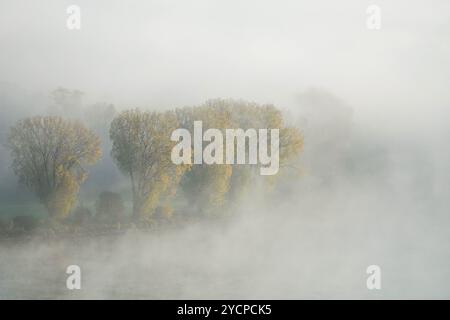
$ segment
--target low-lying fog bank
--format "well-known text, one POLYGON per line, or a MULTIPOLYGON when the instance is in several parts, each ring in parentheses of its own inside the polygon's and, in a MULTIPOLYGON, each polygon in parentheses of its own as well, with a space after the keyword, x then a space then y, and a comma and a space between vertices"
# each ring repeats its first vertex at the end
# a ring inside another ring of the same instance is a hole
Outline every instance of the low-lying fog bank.
POLYGON ((445 212, 429 203, 416 203, 414 199, 397 194, 392 190, 342 183, 333 190, 308 191, 305 183, 296 201, 287 201, 274 205, 245 205, 227 224, 199 223, 161 233, 130 231, 123 236, 61 241, 11 243, 0 245, 0 298, 99 298, 206 299, 223 298, 227 299, 368 298, 448 298, 450 293, 444 284, 450 280, 448 261, 449 219, 445 212), (373 264, 379 265, 382 272, 382 290, 369 291, 366 286, 366 267, 373 264), (81 266, 82 275, 82 290, 68 290, 66 286, 66 267, 73 264, 81 266))

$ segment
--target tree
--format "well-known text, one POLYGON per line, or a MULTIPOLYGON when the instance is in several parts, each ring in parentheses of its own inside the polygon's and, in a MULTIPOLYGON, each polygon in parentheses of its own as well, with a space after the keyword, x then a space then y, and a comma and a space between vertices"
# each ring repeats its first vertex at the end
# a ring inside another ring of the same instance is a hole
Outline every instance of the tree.
MULTIPOLYGON (((353 111, 351 107, 328 91, 321 89, 309 89, 298 96, 299 105, 297 109, 299 112, 298 122, 304 130, 304 135, 308 142, 305 149, 305 155, 302 160, 308 171, 323 182, 330 183, 343 174, 335 169, 340 168, 345 168, 349 161, 348 157, 351 145, 353 127, 353 111)), ((368 161, 364 161, 366 166, 368 161)))
POLYGON ((121 198, 120 194, 113 192, 102 192, 99 197, 96 203, 96 218, 102 221, 113 223, 123 222, 125 214, 125 207, 121 198))
MULTIPOLYGON (((181 185, 184 195, 188 198, 191 209, 197 215, 209 215, 218 213, 225 203, 225 199, 230 187, 230 180, 233 169, 231 164, 196 164, 184 175, 181 181, 181 185)), ((224 135, 226 128, 233 128, 232 117, 232 110, 226 106, 226 100, 218 100, 209 101, 204 105, 193 107, 187 107, 176 110, 177 117, 181 127, 193 132, 194 121, 201 120, 204 132, 209 128, 220 129, 224 135), (213 106, 216 101, 217 105, 213 106)))
MULTIPOLYGON (((260 105, 243 101, 218 99, 211 100, 200 106, 177 109, 173 112, 143 112, 139 110, 124 111, 113 120, 110 129, 110 136, 113 143, 112 156, 121 171, 130 177, 133 200, 133 216, 140 220, 154 217, 155 212, 158 207, 168 208, 179 185, 191 209, 195 214, 208 215, 221 213, 227 202, 241 194, 244 187, 250 185, 258 177, 272 182, 275 178, 262 178, 259 173, 260 165, 254 164, 235 166, 231 164, 174 164, 171 159, 172 148, 179 143, 171 139, 175 129, 183 128, 193 133, 194 121, 201 121, 204 131, 210 128, 218 129, 224 134, 226 129, 239 128, 244 129, 278 129, 280 133, 279 163, 283 167, 299 154, 303 146, 303 139, 298 129, 286 126, 281 111, 271 105, 260 105)), ((208 145, 202 138, 200 149, 208 145)), ((195 152, 194 140, 190 140, 190 146, 195 152)), ((239 142, 236 138, 233 143, 236 149, 239 142)), ((194 152, 190 152, 191 159, 194 152)))
POLYGON ((178 128, 178 122, 174 112, 144 112, 137 109, 122 112, 111 122, 110 137, 113 143, 111 155, 122 172, 130 177, 133 200, 133 215, 136 220, 146 220, 151 217, 158 205, 163 202, 167 203, 174 194, 180 178, 189 167, 185 165, 174 165, 171 160, 171 150, 176 143, 170 140, 172 132, 178 128))
MULTIPOLYGON (((202 121, 204 131, 210 128, 220 129, 224 133, 226 128, 257 129, 279 129, 280 134, 279 157, 281 169, 291 166, 292 162, 297 158, 303 147, 303 136, 297 128, 286 126, 281 110, 272 105, 261 105, 241 100, 223 99, 212 99, 202 105, 194 107, 188 107, 176 110, 180 125, 192 132, 194 121, 198 120, 202 121)), ((226 206, 228 200, 234 200, 243 195, 248 187, 257 179, 270 182, 269 186, 273 187, 278 175, 267 177, 261 177, 259 173, 259 165, 229 165, 225 164, 217 165, 210 165, 203 164, 195 165, 182 179, 182 189, 189 202, 195 205, 195 210, 204 214, 220 214, 220 209, 226 206)), ((249 158, 248 149, 246 148, 246 158, 249 158)))
POLYGON ((80 186, 87 176, 84 166, 95 163, 101 156, 100 140, 94 132, 88 129, 78 122, 65 120, 60 117, 52 116, 48 117, 36 116, 18 121, 16 125, 12 127, 8 139, 8 147, 10 148, 13 161, 12 167, 20 182, 24 184, 34 192, 47 209, 50 217, 59 219, 66 218, 75 204, 80 186))
POLYGON ((80 116, 81 115, 83 92, 76 90, 72 90, 60 87, 51 92, 51 99, 53 100, 53 104, 49 110, 52 115, 76 116, 80 116))

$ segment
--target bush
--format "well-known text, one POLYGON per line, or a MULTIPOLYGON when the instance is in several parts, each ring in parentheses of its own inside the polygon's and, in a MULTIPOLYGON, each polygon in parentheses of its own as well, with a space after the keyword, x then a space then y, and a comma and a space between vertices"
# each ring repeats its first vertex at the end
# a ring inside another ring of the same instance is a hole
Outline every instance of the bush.
POLYGON ((0 233, 3 233, 11 230, 13 226, 13 223, 11 219, 4 219, 0 218, 0 233))
POLYGON ((172 207, 168 206, 158 206, 155 211, 154 216, 155 219, 161 221, 169 221, 172 219, 173 215, 173 211, 172 207))
POLYGON ((33 216, 27 215, 20 215, 22 216, 17 216, 13 218, 12 223, 13 229, 16 230, 31 231, 35 229, 39 226, 39 219, 33 216))
POLYGON ((89 225, 92 221, 93 216, 91 212, 88 208, 83 206, 79 206, 74 210, 73 215, 73 223, 76 225, 81 226, 85 226, 89 225))
POLYGON ((96 217, 98 221, 109 224, 114 224, 121 223, 125 222, 126 218, 125 213, 125 208, 122 200, 120 194, 112 192, 104 192, 100 194, 99 198, 96 203, 96 217))

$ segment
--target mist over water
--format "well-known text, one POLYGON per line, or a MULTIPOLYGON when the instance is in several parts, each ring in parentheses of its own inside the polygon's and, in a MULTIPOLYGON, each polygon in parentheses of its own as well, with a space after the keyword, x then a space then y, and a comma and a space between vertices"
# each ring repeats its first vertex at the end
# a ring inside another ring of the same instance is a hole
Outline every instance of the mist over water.
MULTIPOLYGON (((210 299, 397 298, 450 298, 450 177, 449 164, 450 52, 449 3, 435 0, 428 4, 418 1, 377 1, 383 11, 382 30, 370 31, 365 28, 365 9, 370 3, 357 1, 300 3, 296 1, 229 1, 225 2, 135 1, 132 5, 117 1, 77 1, 82 10, 82 30, 67 31, 65 9, 72 2, 48 1, 37 3, 7 0, 0 3, 0 136, 4 143, 9 129, 18 119, 39 114, 54 114, 51 92, 60 86, 83 92, 82 101, 63 116, 81 119, 100 132, 105 157, 89 170, 89 178, 81 188, 79 201, 91 206, 101 191, 119 191, 130 206, 129 180, 116 169, 109 155, 111 147, 107 132, 94 122, 96 110, 103 110, 98 103, 111 104, 118 110, 139 107, 150 111, 199 104, 210 98, 232 98, 273 104, 282 109, 288 123, 301 129, 305 144, 296 164, 296 173, 280 174, 281 186, 268 196, 255 183, 224 217, 211 221, 199 221, 152 232, 128 229, 124 235, 39 240, 35 238, 18 241, 0 240, 0 298, 88 299, 93 298, 210 299), (75 263, 82 269, 82 290, 66 290, 66 267, 75 263), (368 265, 379 265, 382 273, 382 290, 367 290, 368 265)), ((2 144, 0 156, 0 217, 41 213, 37 199, 17 181, 11 170, 9 153, 2 144)))
POLYGON ((241 215, 225 225, 201 223, 184 228, 155 234, 132 232, 120 237, 26 243, 1 246, 2 297, 15 298, 193 298, 245 298, 273 299, 290 298, 444 298, 449 296, 445 284, 449 277, 447 265, 448 221, 445 211, 428 204, 411 201, 372 187, 340 186, 332 189, 312 192, 304 191, 297 201, 286 199, 284 204, 243 207, 241 215), (369 292, 365 286, 367 265, 379 264, 383 271, 383 289, 378 292, 369 292), (82 291, 68 291, 65 286, 65 268, 73 263, 78 265, 83 269, 82 291))

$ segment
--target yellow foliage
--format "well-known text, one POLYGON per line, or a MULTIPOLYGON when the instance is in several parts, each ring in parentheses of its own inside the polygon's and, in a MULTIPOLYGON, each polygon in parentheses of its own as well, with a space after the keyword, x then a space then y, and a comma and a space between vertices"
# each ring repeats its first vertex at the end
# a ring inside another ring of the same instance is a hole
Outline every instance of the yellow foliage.
POLYGON ((81 183, 86 179, 85 165, 94 164, 101 156, 100 140, 96 134, 78 122, 65 120, 60 117, 52 116, 46 117, 37 116, 21 120, 11 129, 8 139, 8 145, 11 150, 13 162, 12 167, 21 182, 33 190, 44 205, 48 208, 49 214, 52 218, 64 218, 69 213, 75 202, 81 183))
POLYGON ((172 131, 178 128, 178 121, 174 112, 146 112, 136 109, 122 112, 111 123, 110 136, 113 143, 112 155, 122 172, 130 176, 133 195, 133 212, 136 219, 145 220, 151 217, 161 201, 174 195, 180 179, 186 170, 191 166, 183 165, 178 166, 172 163, 170 156, 172 148, 175 144, 170 138, 172 131))

